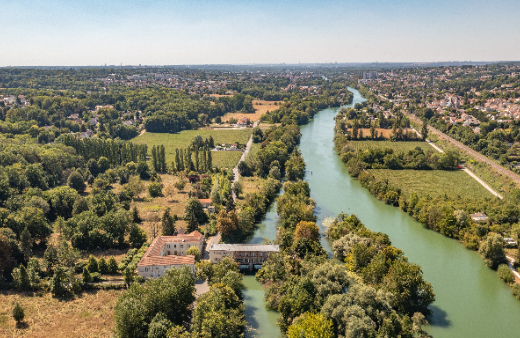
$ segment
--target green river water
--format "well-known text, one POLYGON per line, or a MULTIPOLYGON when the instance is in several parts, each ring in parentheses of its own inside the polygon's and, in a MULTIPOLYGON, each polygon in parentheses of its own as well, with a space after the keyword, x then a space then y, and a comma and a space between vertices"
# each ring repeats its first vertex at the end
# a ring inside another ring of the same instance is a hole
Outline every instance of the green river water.
MULTIPOLYGON (((503 337, 520 337, 520 302, 513 297, 508 286, 500 281, 496 273, 488 268, 477 253, 464 248, 462 244, 430 230, 425 229, 421 224, 397 208, 386 205, 372 196, 356 180, 351 178, 333 148, 334 120, 338 109, 325 109, 317 114, 312 122, 301 128, 302 136, 300 148, 307 166, 305 179, 310 183, 311 197, 317 202, 316 213, 320 226, 325 218, 335 216, 341 212, 356 214, 368 228, 388 234, 394 246, 403 250, 410 261, 421 265, 425 280, 432 284, 436 297, 435 303, 431 306, 432 314, 428 319, 431 324, 425 329, 435 338, 449 338, 470 337, 474 338, 503 337)), ((277 313, 265 310, 262 286, 255 280, 253 275, 246 275, 244 279, 245 288, 244 292, 247 320, 252 329, 247 337, 272 338, 281 336, 276 323, 277 313)), ((266 218, 258 228, 251 243, 261 243, 263 238, 274 239, 276 235, 276 225, 277 219, 276 208, 273 203, 267 214, 266 218)), ((364 101, 358 91, 349 89, 355 93, 353 104, 364 101)), ((322 238, 323 247, 330 253, 330 245, 322 238)), ((326 229, 321 225, 322 234, 326 229)))

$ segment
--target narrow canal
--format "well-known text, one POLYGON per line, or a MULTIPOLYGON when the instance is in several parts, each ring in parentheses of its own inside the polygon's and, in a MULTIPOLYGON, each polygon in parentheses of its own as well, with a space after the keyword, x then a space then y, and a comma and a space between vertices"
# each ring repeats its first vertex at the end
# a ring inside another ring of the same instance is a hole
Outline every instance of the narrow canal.
MULTIPOLYGON (((370 230, 387 233, 395 246, 403 250, 410 260, 422 266, 425 279, 432 284, 437 297, 435 302, 431 308, 433 312, 427 331, 436 338, 463 337, 520 337, 520 303, 511 294, 509 287, 499 280, 495 272, 487 268, 477 253, 466 249, 458 242, 427 229, 397 208, 386 205, 372 196, 356 180, 351 178, 333 148, 334 118, 338 109, 325 109, 316 115, 312 122, 301 128, 302 136, 300 148, 307 165, 306 178, 310 185, 312 198, 317 202, 316 213, 320 226, 325 218, 336 216, 340 212, 355 213, 370 230)), ((263 292, 261 286, 252 276, 246 276, 244 281, 246 288, 244 292, 248 321, 254 330, 248 337, 273 338, 280 334, 276 324, 277 313, 265 310, 262 298, 263 292)), ((253 243, 260 243, 263 238, 274 239, 276 235, 276 208, 273 204, 252 240, 253 243)), ((358 91, 350 89, 355 93, 353 104, 364 101, 358 91)), ((328 244, 322 240, 325 249, 330 252, 328 244)), ((322 233, 326 227, 321 226, 322 233)))

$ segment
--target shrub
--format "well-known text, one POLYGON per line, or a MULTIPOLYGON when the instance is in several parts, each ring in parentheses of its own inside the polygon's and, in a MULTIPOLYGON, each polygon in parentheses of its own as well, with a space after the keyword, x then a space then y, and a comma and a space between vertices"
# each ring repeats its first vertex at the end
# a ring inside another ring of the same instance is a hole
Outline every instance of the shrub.
POLYGON ((91 275, 86 267, 84 267, 83 270, 82 279, 84 284, 91 283, 93 280, 91 275))
POLYGON ((514 277, 513 274, 509 268, 507 264, 500 264, 498 268, 497 273, 500 279, 507 283, 511 283, 514 281, 514 277))
POLYGON ((87 268, 90 273, 94 272, 98 272, 99 271, 98 262, 97 262, 95 257, 91 255, 90 255, 88 259, 87 268))
POLYGON ((98 261, 98 269, 101 274, 106 274, 108 271, 108 266, 104 257, 101 257, 98 261))
POLYGON ((160 196, 162 193, 162 188, 161 184, 157 182, 154 182, 148 185, 148 191, 151 198, 152 196, 152 198, 160 196))
POLYGON ((113 274, 117 272, 118 268, 117 262, 113 256, 112 255, 109 259, 108 264, 108 273, 112 273, 113 274))
POLYGON ((520 284, 514 284, 512 288, 512 293, 519 301, 520 299, 520 284))
POLYGON ((25 315, 23 307, 18 303, 20 302, 16 302, 14 308, 13 306, 12 315, 13 317, 18 324, 20 322, 24 320, 25 315))

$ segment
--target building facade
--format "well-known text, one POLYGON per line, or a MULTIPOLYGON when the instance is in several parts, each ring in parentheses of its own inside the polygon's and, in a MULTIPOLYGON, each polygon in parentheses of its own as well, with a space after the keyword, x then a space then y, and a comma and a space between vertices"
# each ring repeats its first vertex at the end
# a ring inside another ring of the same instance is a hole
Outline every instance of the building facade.
POLYGON ((193 233, 173 236, 161 236, 156 238, 148 248, 137 266, 137 271, 140 276, 151 278, 161 277, 168 269, 173 267, 177 268, 185 265, 189 266, 193 273, 195 273, 195 257, 191 255, 185 255, 189 248, 193 247, 197 247, 202 255, 205 240, 204 236, 198 231, 191 232, 193 233))
POLYGON ((233 258, 239 265, 248 265, 252 271, 254 265, 260 265, 264 263, 271 252, 279 252, 279 245, 265 245, 243 244, 212 244, 208 250, 209 252, 209 257, 211 262, 216 263, 220 262, 224 257, 229 256, 233 258))

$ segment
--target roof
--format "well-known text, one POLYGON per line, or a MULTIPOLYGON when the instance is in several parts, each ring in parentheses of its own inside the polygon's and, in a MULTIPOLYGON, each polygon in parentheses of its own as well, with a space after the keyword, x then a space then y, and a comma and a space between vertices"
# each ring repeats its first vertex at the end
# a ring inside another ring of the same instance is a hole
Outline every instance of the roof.
POLYGON ((474 214, 470 214, 470 217, 487 217, 487 215, 480 212, 474 214))
POLYGON ((198 231, 193 231, 192 233, 173 236, 160 236, 154 239, 154 240, 145 252, 137 266, 160 265, 173 265, 194 264, 194 256, 177 256, 173 255, 161 256, 161 252, 165 244, 172 243, 199 243, 205 237, 198 231))
POLYGON ((212 244, 209 249, 211 251, 251 251, 274 252, 279 252, 279 245, 266 245, 244 244, 212 244))
POLYGON ((183 256, 168 255, 170 256, 156 256, 146 257, 144 256, 138 264, 138 266, 144 266, 165 265, 193 265, 195 262, 195 256, 191 255, 183 256))
POLYGON ((200 199, 198 200, 202 203, 212 203, 212 200, 210 199, 200 199))

